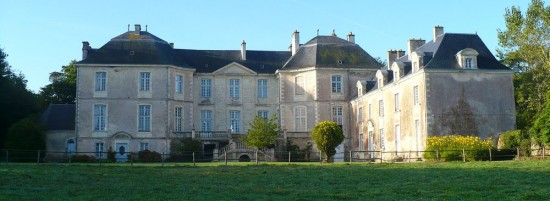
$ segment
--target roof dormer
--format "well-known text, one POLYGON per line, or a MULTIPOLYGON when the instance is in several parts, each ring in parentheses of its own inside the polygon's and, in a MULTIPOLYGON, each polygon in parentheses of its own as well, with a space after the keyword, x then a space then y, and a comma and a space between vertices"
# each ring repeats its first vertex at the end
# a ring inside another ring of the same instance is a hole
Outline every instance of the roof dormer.
POLYGON ((423 59, 424 61, 424 56, 425 56, 424 52, 420 51, 415 51, 411 53, 411 56, 412 70, 413 73, 418 71, 420 68, 424 66, 423 59))
POLYGON ((458 63, 461 68, 466 69, 476 69, 478 68, 477 61, 477 57, 479 54, 477 51, 471 48, 466 48, 461 50, 456 54, 456 58, 458 63))
POLYGON ((384 70, 378 70, 376 74, 377 82, 378 89, 382 88, 388 81, 388 71, 384 70))

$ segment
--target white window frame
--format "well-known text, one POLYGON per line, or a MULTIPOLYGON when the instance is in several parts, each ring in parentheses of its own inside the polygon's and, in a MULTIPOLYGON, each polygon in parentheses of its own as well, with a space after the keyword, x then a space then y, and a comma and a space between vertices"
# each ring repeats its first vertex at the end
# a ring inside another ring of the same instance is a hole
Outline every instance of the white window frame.
POLYGON ((183 130, 183 107, 181 106, 176 106, 174 110, 174 131, 177 132, 182 132, 183 130))
POLYGON ((175 93, 179 94, 183 94, 183 75, 176 75, 175 78, 175 93))
POLYGON ((413 87, 413 104, 415 105, 419 105, 419 90, 418 86, 419 85, 413 87))
POLYGON ((106 91, 107 77, 107 72, 96 72, 95 83, 95 91, 106 91))
POLYGON ((307 107, 303 106, 296 106, 295 108, 294 106, 295 125, 295 131, 299 132, 303 132, 307 131, 307 107))
POLYGON ((200 118, 201 122, 201 131, 212 131, 212 111, 210 110, 201 110, 201 114, 200 118))
POLYGON ((96 142, 95 145, 95 157, 98 158, 104 158, 104 151, 105 151, 104 147, 104 143, 102 142, 96 142))
POLYGON ((342 81, 342 75, 332 75, 331 78, 331 89, 332 93, 341 93, 343 92, 342 81))
POLYGON ((240 79, 229 79, 229 97, 234 98, 240 98, 240 79))
POLYGON ((140 151, 150 150, 149 147, 149 143, 145 142, 140 142, 140 151))
POLYGON ((151 73, 149 72, 141 72, 139 73, 140 83, 140 91, 150 91, 151 85, 151 73))
POLYGON ((344 122, 343 121, 344 118, 342 117, 344 116, 343 111, 343 107, 341 106, 333 106, 331 110, 332 117, 332 121, 335 122, 336 122, 337 125, 343 126, 344 122))
POLYGON ((151 105, 143 104, 139 105, 138 106, 138 127, 137 125, 138 132, 151 132, 152 118, 151 120, 152 107, 151 105))
POLYGON ((96 131, 105 131, 107 130, 108 114, 107 105, 105 104, 95 104, 93 108, 93 130, 96 131))
POLYGON ((229 113, 230 128, 233 134, 234 133, 240 133, 241 131, 241 111, 237 110, 230 110, 229 113))
POLYGON ((257 114, 259 116, 264 118, 269 119, 269 111, 265 110, 259 110, 257 114))
POLYGON ((201 80, 201 97, 206 98, 207 98, 211 97, 211 93, 212 79, 206 78, 202 79, 201 80))
POLYGON ((394 94, 394 106, 395 112, 400 112, 400 102, 399 93, 395 93, 397 94, 394 94))
POLYGON ((305 80, 304 76, 296 76, 295 79, 295 94, 296 96, 300 96, 305 95, 305 80))
POLYGON ((268 96, 268 92, 267 94, 268 88, 268 80, 266 79, 258 79, 258 86, 257 84, 258 90, 258 98, 267 98, 268 96))

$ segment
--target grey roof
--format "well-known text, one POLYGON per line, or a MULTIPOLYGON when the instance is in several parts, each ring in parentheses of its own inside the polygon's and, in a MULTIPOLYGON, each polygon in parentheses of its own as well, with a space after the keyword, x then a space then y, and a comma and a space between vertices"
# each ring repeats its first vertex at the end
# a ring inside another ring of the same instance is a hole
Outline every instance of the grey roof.
POLYGON ((380 69, 383 65, 379 63, 358 45, 334 36, 317 36, 300 47, 296 53, 288 61, 281 69, 293 69, 309 67, 319 67, 342 68, 359 68, 380 69))
POLYGON ((41 121, 46 130, 75 130, 75 104, 50 104, 46 110, 41 117, 41 121))

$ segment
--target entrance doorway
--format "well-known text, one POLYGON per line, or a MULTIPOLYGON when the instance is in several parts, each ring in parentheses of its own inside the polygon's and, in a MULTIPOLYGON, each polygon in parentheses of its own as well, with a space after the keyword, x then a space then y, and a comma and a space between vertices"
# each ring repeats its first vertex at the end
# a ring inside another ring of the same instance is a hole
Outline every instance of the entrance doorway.
POLYGON ((126 162, 128 158, 127 154, 129 150, 129 148, 128 143, 116 143, 116 152, 115 156, 116 162, 126 162))
POLYGON ((213 160, 214 152, 215 147, 216 149, 216 144, 204 144, 204 159, 207 161, 211 161, 213 160))

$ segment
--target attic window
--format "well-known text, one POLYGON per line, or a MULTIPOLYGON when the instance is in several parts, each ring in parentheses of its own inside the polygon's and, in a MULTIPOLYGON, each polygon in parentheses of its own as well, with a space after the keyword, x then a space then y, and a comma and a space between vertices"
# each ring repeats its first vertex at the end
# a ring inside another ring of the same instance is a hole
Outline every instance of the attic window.
POLYGON ((461 68, 466 69, 476 69, 478 68, 477 63, 477 56, 480 54, 475 50, 470 48, 466 48, 458 52, 456 55, 457 62, 461 68))
POLYGON ((343 61, 341 60, 336 61, 339 63, 337 64, 343 64, 343 61))
POLYGON ((134 55, 134 51, 130 51, 129 53, 130 55, 134 55))

